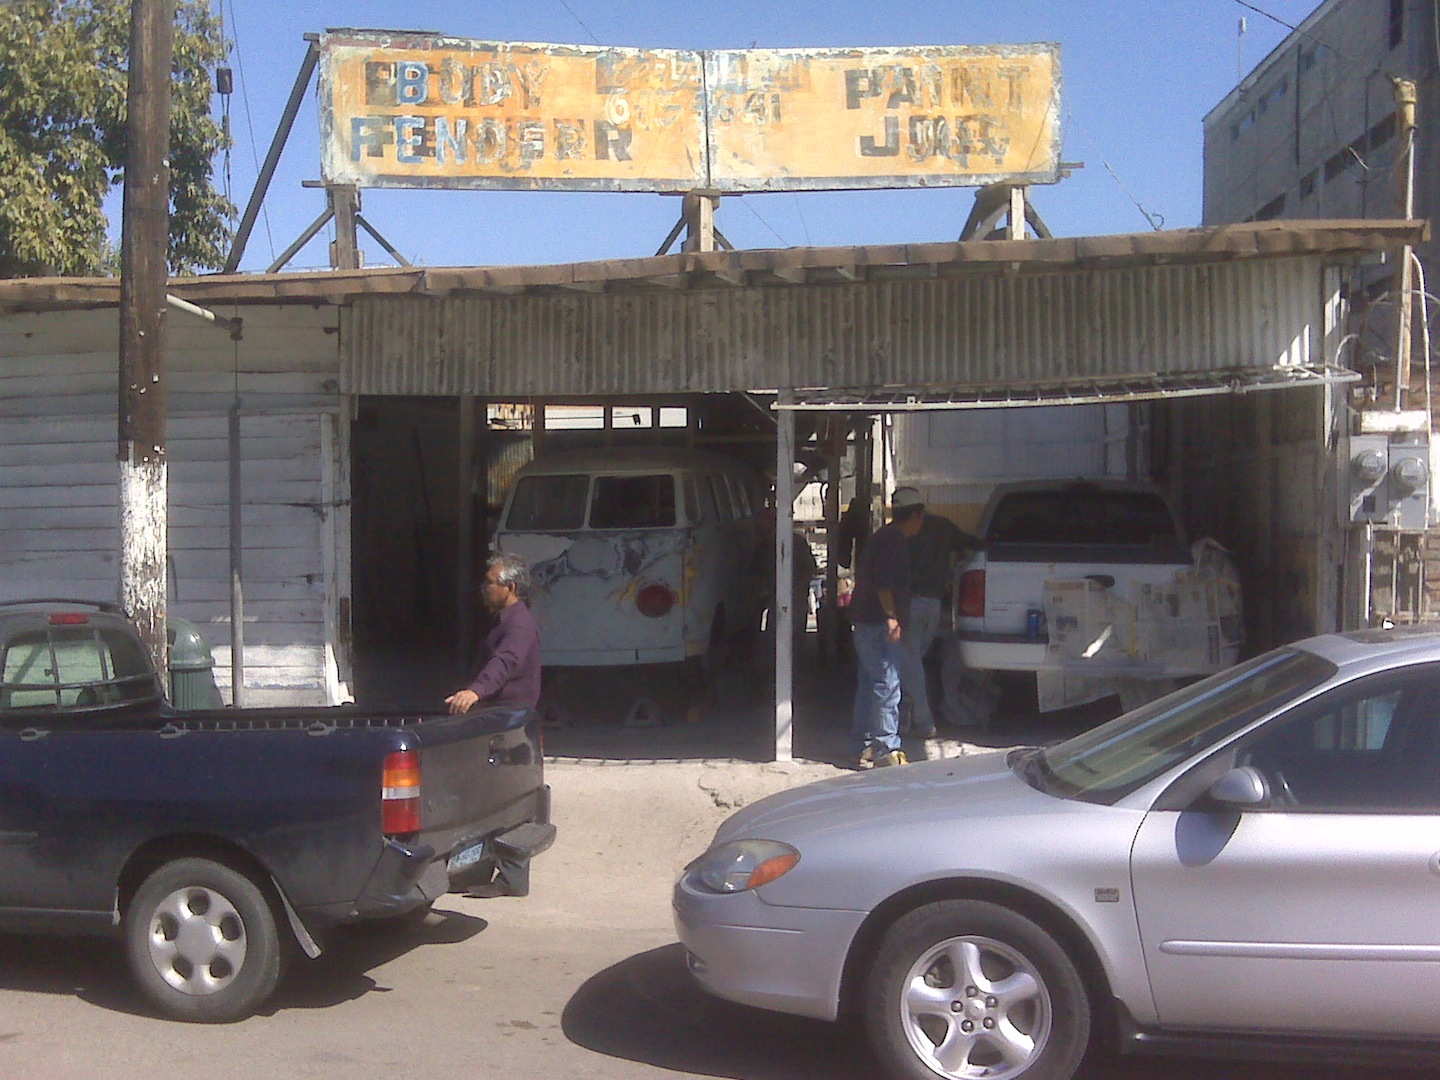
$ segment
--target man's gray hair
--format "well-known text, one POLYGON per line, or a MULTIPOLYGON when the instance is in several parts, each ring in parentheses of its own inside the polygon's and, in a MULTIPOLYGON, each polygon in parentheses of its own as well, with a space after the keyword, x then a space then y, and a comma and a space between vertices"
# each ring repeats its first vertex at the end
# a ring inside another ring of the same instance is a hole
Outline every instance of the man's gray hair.
POLYGON ((515 553, 501 552, 491 556, 486 563, 487 570, 497 569, 496 580, 503 585, 512 588, 521 599, 528 599, 531 581, 529 570, 525 560, 515 553))

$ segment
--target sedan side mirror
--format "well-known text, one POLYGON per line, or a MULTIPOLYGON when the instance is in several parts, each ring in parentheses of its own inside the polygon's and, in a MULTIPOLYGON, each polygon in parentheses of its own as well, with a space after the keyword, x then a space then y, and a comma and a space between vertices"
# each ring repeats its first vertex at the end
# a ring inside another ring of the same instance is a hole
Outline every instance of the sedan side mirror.
POLYGON ((1253 766, 1241 766, 1229 770, 1214 781, 1206 791, 1211 800, 1220 805, 1238 810, 1258 808, 1268 805, 1270 801, 1268 788, 1262 775, 1253 766))

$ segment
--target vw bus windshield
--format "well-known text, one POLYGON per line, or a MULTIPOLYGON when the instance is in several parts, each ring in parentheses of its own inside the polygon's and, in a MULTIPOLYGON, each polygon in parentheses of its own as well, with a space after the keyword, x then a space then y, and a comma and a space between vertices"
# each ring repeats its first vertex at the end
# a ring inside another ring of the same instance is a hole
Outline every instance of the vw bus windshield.
POLYGON ((506 529, 518 532, 572 531, 584 527, 590 476, 584 474, 567 475, 540 475, 524 477, 517 482, 506 522, 506 529))
POLYGON ((648 475, 602 476, 595 479, 589 523, 591 529, 631 529, 670 528, 676 525, 675 479, 669 474, 648 475))

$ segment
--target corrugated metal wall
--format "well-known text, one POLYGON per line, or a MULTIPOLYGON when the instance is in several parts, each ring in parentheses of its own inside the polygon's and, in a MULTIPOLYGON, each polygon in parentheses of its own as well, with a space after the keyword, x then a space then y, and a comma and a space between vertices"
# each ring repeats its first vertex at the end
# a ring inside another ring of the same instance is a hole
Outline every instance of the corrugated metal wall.
POLYGON ((1322 362, 1322 276, 1319 258, 1296 257, 1215 264, 1112 269, 1090 267, 1055 273, 806 286, 506 297, 364 297, 342 314, 342 390, 346 393, 444 395, 468 392, 495 398, 815 388, 938 387, 1207 372, 1322 362))

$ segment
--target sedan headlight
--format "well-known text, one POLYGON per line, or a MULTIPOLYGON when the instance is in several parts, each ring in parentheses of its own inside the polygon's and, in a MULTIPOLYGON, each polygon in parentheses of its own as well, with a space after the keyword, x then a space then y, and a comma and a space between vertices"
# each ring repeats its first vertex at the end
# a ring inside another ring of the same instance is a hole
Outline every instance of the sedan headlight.
POLYGON ((711 849, 685 868, 694 881, 706 890, 719 894, 736 893, 757 888, 780 877, 794 867, 800 859, 800 853, 788 845, 777 841, 752 839, 727 842, 711 849))

